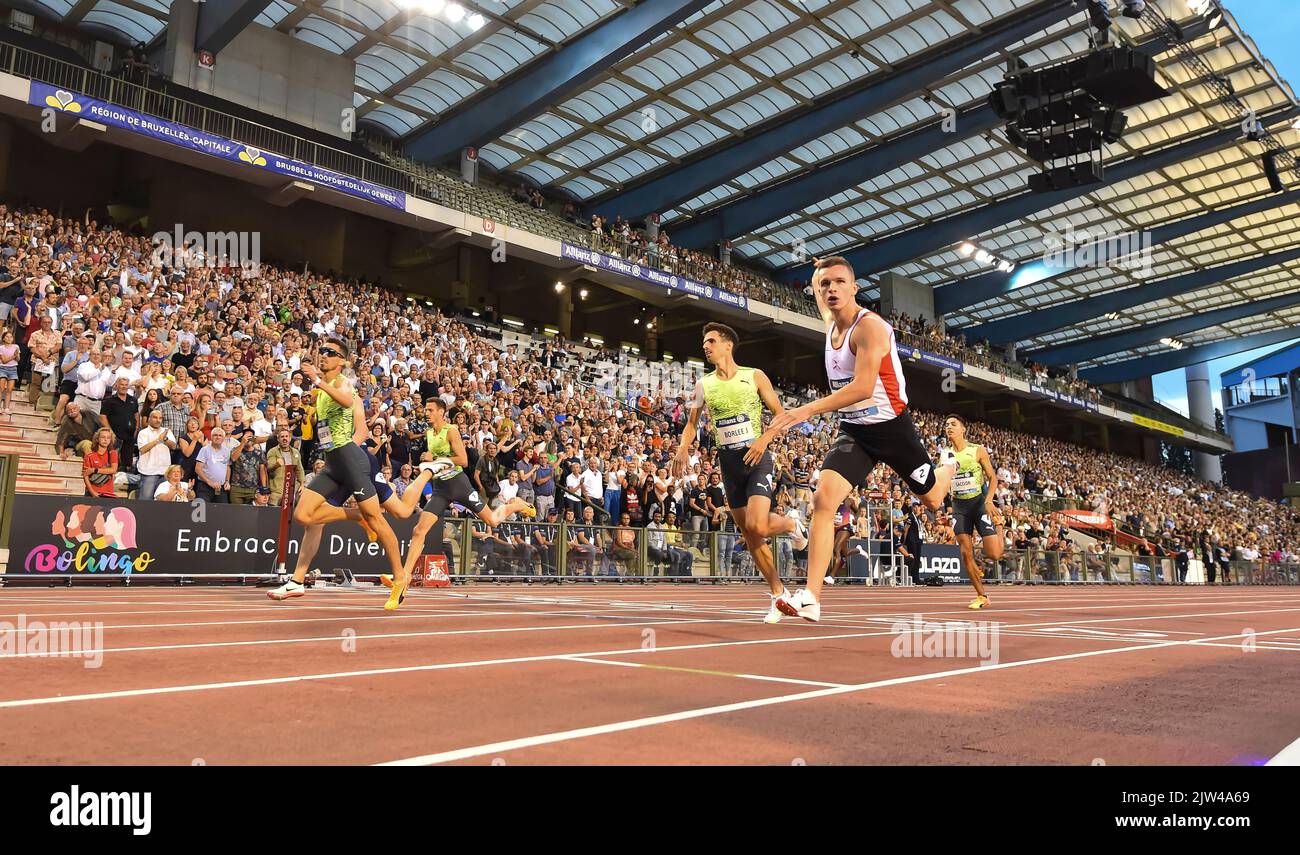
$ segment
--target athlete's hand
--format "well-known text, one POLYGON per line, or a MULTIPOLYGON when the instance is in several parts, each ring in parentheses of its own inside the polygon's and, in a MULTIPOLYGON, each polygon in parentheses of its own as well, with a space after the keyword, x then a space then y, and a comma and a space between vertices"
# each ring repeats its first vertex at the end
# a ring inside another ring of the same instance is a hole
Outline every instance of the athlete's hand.
POLYGON ((1003 526, 1005 521, 1000 511, 994 503, 990 502, 986 502, 986 511, 993 522, 995 526, 1003 526))
POLYGON ((765 433, 748 448, 743 460, 746 466, 753 466, 758 463, 766 451, 771 439, 771 434, 765 433))
POLYGON ((309 363, 305 363, 301 365, 299 370, 310 383, 314 385, 319 381, 319 373, 315 366, 309 363))
POLYGON ((769 427, 772 432, 783 432, 795 426, 808 420, 811 416, 810 407, 802 406, 791 410, 787 410, 774 418, 769 427))
POLYGON ((689 447, 684 445, 680 445, 671 462, 670 469, 670 474, 674 477, 681 477, 689 459, 689 447))

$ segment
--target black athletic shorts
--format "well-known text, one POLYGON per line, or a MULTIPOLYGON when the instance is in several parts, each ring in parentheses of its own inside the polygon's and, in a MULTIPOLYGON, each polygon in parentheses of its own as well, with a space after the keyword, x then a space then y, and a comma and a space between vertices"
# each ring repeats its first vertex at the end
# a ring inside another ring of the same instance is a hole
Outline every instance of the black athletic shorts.
MULTIPOLYGON (((381 504, 385 503, 395 492, 382 474, 381 466, 377 458, 367 450, 363 449, 369 461, 370 467, 370 478, 381 504)), ((317 490, 314 485, 315 477, 308 488, 325 496, 327 503, 333 506, 342 507, 351 497, 351 493, 346 486, 331 483, 334 489, 332 493, 317 490)))
POLYGON ((757 464, 751 467, 745 465, 744 460, 747 449, 723 449, 718 452, 722 476, 722 483, 728 506, 732 508, 742 508, 746 506, 750 497, 757 495, 772 498, 774 488, 774 462, 770 453, 766 452, 757 464))
POLYGON ((71 399, 75 398, 77 384, 75 380, 70 380, 66 379, 60 382, 57 393, 61 396, 66 395, 71 399))
POLYGON ((366 450, 352 442, 324 453, 325 467, 305 487, 329 499, 342 493, 355 499, 359 503, 377 495, 377 491, 371 477, 371 467, 366 450))
POLYGON ((891 420, 873 424, 863 425, 841 422, 839 434, 825 458, 822 468, 836 472, 855 487, 863 484, 877 463, 884 463, 900 476, 914 494, 921 495, 928 493, 935 483, 933 465, 921 442, 909 414, 905 411, 891 420))
POLYGON ((985 482, 979 496, 962 499, 953 497, 952 504, 954 533, 958 535, 976 533, 982 538, 996 535, 996 528, 985 507, 989 483, 985 482))
POLYGON ((468 476, 462 471, 452 478, 445 480, 433 480, 421 501, 421 510, 442 519, 448 507, 453 503, 462 506, 476 516, 484 510, 485 506, 479 494, 470 481, 468 476))

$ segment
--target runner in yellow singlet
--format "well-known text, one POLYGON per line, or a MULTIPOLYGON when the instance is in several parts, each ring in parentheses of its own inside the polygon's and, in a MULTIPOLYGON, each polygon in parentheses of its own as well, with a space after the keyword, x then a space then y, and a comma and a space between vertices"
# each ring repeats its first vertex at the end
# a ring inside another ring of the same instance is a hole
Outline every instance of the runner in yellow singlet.
POLYGON ((425 412, 430 426, 426 434, 426 448, 421 465, 422 470, 435 471, 430 493, 424 498, 422 509, 414 529, 405 562, 393 576, 380 576, 381 583, 391 588, 388 608, 395 608, 401 603, 419 557, 423 554, 426 537, 453 503, 460 505, 494 528, 516 511, 529 518, 536 517, 536 511, 531 504, 517 497, 509 502, 494 509, 487 509, 463 470, 468 464, 468 457, 458 428, 446 420, 446 403, 439 398, 431 397, 425 402, 425 412), (432 462, 441 459, 449 460, 452 465, 450 469, 432 462))
POLYGON ((761 370, 737 365, 733 356, 738 337, 734 329, 718 322, 704 325, 703 351, 715 370, 704 376, 696 385, 689 414, 673 460, 674 476, 680 478, 686 469, 701 412, 706 406, 713 423, 724 489, 731 513, 757 567, 770 586, 771 604, 763 622, 776 624, 782 615, 775 605, 776 599, 787 592, 777 572, 767 538, 791 533, 796 523, 787 516, 770 513, 774 487, 774 460, 766 450, 771 438, 762 439, 764 406, 776 416, 784 410, 770 381, 761 370))
POLYGON ((982 609, 990 604, 983 585, 983 569, 975 560, 973 533, 979 532, 984 556, 995 561, 1001 558, 1005 547, 997 527, 1003 522, 994 502, 997 486, 997 475, 987 451, 984 447, 967 441, 965 420, 956 414, 945 417, 945 433, 951 443, 957 466, 951 485, 954 527, 962 559, 977 595, 968 607, 972 609, 982 609))

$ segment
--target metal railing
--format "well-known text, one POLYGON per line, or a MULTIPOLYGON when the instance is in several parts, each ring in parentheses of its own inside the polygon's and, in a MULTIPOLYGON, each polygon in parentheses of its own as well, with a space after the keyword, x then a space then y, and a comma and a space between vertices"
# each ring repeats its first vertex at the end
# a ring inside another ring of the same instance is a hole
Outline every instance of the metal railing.
POLYGON ((0 42, 0 71, 75 91, 90 97, 278 154, 401 191, 416 197, 445 204, 445 199, 439 189, 419 180, 411 173, 389 165, 179 98, 161 91, 92 69, 48 57, 11 44, 0 42))

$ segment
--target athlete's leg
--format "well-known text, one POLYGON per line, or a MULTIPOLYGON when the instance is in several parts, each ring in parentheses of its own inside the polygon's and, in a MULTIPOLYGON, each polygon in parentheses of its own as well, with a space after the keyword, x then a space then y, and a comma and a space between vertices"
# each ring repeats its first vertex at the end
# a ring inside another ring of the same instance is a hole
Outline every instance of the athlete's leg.
POLYGON ((438 515, 425 511, 421 512, 414 528, 401 575, 401 581, 409 580, 415 565, 423 553, 427 535, 439 521, 438 515))
POLYGON ((479 518, 494 528, 511 515, 515 513, 523 513, 527 515, 536 515, 532 505, 522 499, 516 497, 509 502, 490 510, 485 508, 478 513, 479 518))
POLYGON ((962 560, 978 598, 987 598, 982 583, 983 573, 981 565, 975 560, 973 538, 969 533, 957 534, 957 541, 962 560))
POLYGON ((732 507, 731 512, 736 524, 757 567, 769 586, 770 592, 774 595, 779 595, 784 591, 784 586, 778 574, 767 537, 779 532, 771 526, 772 519, 782 519, 793 525, 793 521, 786 518, 779 518, 769 513, 771 504, 770 498, 762 495, 754 495, 749 497, 747 505, 743 507, 732 507), (756 524, 750 521, 761 521, 756 524))
POLYGON ((956 470, 955 460, 946 464, 935 466, 934 470, 935 482, 929 491, 919 497, 923 505, 929 509, 936 511, 942 508, 949 491, 952 479, 956 470))
POLYGON ((323 526, 315 525, 305 528, 293 576, 294 581, 300 584, 304 582, 307 574, 310 570, 311 564, 319 550, 322 534, 323 526))
POLYGON ((813 497, 809 536, 807 590, 819 601, 824 578, 830 565, 835 543, 835 519, 839 508, 852 490, 852 486, 844 476, 830 469, 823 469, 813 497))
POLYGON ((394 577, 405 585, 405 579, 401 576, 403 569, 399 544, 395 533, 385 517, 377 495, 372 495, 357 504, 366 524, 376 533, 378 541, 384 550, 394 577))

